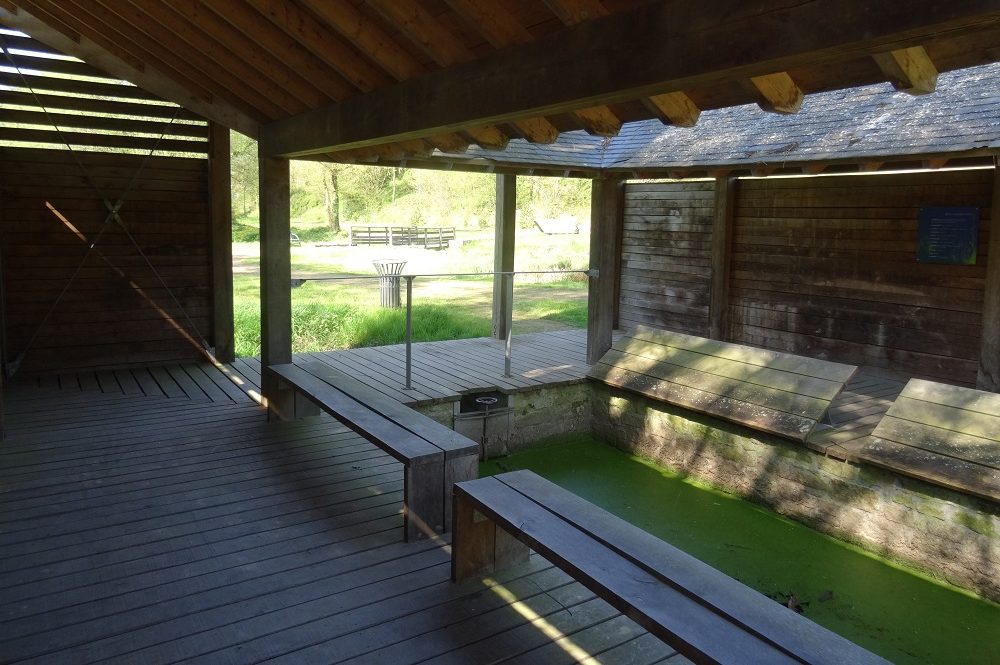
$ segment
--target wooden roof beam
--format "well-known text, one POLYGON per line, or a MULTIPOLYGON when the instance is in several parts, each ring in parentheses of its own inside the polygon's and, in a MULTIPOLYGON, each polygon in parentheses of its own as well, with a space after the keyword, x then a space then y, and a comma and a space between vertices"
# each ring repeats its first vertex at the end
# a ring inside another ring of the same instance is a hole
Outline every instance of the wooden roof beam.
POLYGON ((490 126, 485 127, 471 128, 465 129, 462 133, 470 138, 472 143, 476 144, 482 148, 488 150, 504 150, 509 142, 509 138, 503 131, 496 127, 490 126))
POLYGON ((658 118, 665 124, 669 124, 681 127, 694 127, 699 118, 701 111, 688 95, 680 91, 675 91, 649 97, 646 101, 648 106, 652 107, 658 118))
POLYGON ((404 49, 386 32, 376 23, 361 12, 348 0, 302 0, 303 4, 331 28, 336 31, 398 81, 407 80, 427 72, 417 59, 404 49))
POLYGON ((666 0, 574 26, 549 37, 449 67, 354 98, 270 124, 262 132, 262 154, 293 156, 413 138, 564 112, 728 81, 734 82, 799 68, 833 63, 920 44, 945 31, 954 37, 1000 25, 1000 10, 994 0, 913 0, 907 3, 873 3, 862 0, 815 0, 805 3, 784 3, 778 7, 756 3, 731 3, 723 21, 713 6, 681 0, 666 0), (817 26, 815 30, 801 31, 801 25, 817 26))
POLYGON ((274 24, 256 10, 241 0, 198 0, 203 7, 212 12, 243 34, 245 42, 252 48, 258 48, 270 53, 271 57, 281 59, 322 92, 336 100, 342 100, 357 93, 357 88, 332 69, 323 61, 296 42, 292 37, 280 30, 274 30, 274 24))
POLYGON ((281 30, 295 39, 340 74, 362 92, 368 92, 383 85, 387 79, 384 72, 359 55, 351 46, 346 43, 326 25, 315 18, 311 13, 301 10, 293 3, 282 0, 248 0, 250 4, 281 30))
POLYGON ((253 137, 257 137, 259 126, 259 116, 216 97, 204 97, 197 94, 195 85, 187 86, 184 77, 160 69, 151 62, 140 68, 133 65, 134 58, 122 58, 105 44, 80 34, 78 41, 49 26, 48 22, 36 16, 25 7, 25 3, 19 3, 18 11, 12 13, 0 6, 0 22, 10 27, 31 35, 48 46, 68 55, 74 56, 120 79, 129 81, 163 98, 178 104, 202 116, 253 137))
POLYGON ((764 111, 783 114, 794 114, 800 110, 804 97, 803 92, 789 75, 785 72, 780 72, 750 78, 750 82, 758 95, 758 104, 764 111))
POLYGON ((451 134, 441 134, 430 136, 426 139, 429 143, 442 152, 449 153, 463 153, 469 148, 470 141, 459 134, 449 133, 451 134))
POLYGON ((938 74, 937 69, 923 45, 874 54, 873 58, 887 79, 897 90, 913 95, 928 94, 935 91, 938 74))
POLYGON ((525 139, 533 143, 548 144, 554 143, 558 138, 560 131, 549 121, 543 117, 536 117, 517 120, 512 123, 525 139))
POLYGON ((545 0, 545 3, 554 14, 566 25, 573 25, 605 16, 609 13, 600 0, 545 0))
POLYGON ((323 95, 307 81, 279 62, 263 57, 255 45, 250 56, 233 46, 246 39, 234 28, 203 8, 194 0, 171 0, 170 4, 154 0, 131 0, 115 3, 114 13, 130 25, 137 35, 145 35, 147 41, 153 41, 145 27, 151 22, 158 23, 176 36, 177 44, 161 45, 178 58, 198 63, 199 70, 206 72, 239 97, 250 101, 258 108, 273 108, 277 106, 282 111, 268 113, 272 117, 280 117, 288 113, 296 113, 333 100, 323 95))

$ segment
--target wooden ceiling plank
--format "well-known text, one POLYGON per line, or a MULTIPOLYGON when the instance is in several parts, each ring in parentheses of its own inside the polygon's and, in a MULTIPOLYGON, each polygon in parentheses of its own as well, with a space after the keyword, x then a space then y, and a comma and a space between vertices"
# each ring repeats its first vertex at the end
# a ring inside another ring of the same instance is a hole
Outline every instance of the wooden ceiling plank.
POLYGON ((504 150, 509 142, 509 138, 503 131, 496 127, 488 126, 489 127, 467 128, 461 133, 470 137, 472 143, 476 144, 482 148, 488 150, 504 150))
POLYGON ((523 117, 565 113, 584 107, 628 101, 671 91, 724 85, 767 74, 854 61, 876 53, 918 45, 946 33, 951 40, 1000 28, 1000 10, 994 0, 912 0, 906 4, 835 0, 817 0, 773 6, 760 3, 727 3, 728 12, 722 15, 703 3, 671 0, 649 4, 572 27, 539 40, 377 90, 367 95, 271 124, 262 131, 262 154, 291 156, 412 138, 512 121, 523 117), (802 31, 801 25, 817 26, 816 30, 802 31))
POLYGON ((349 0, 301 0, 303 4, 330 27, 341 35, 398 81, 407 80, 427 71, 416 58, 403 48, 375 22, 361 12, 349 0))
POLYGON ((385 84, 389 80, 384 72, 359 55, 355 50, 326 25, 318 20, 314 15, 285 0, 248 0, 250 4, 276 26, 301 44, 335 70, 362 92, 369 92, 385 84))
POLYGON ((202 71, 241 98, 249 101, 262 99, 272 107, 271 117, 279 117, 315 107, 332 99, 321 95, 307 82, 280 61, 265 56, 255 44, 247 42, 243 35, 212 13, 207 11, 195 0, 170 0, 169 4, 157 0, 120 0, 114 4, 119 12, 131 6, 139 12, 133 25, 138 29, 143 29, 143 18, 157 22, 189 48, 176 51, 180 58, 196 57, 204 63, 202 71))
POLYGON ((113 118, 76 113, 61 113, 48 110, 24 110, 0 109, 0 121, 5 123, 24 124, 92 129, 102 129, 126 132, 138 132, 197 138, 207 138, 208 134, 207 126, 184 123, 166 123, 161 120, 141 120, 113 118))
POLYGON ((310 52, 286 33, 274 29, 274 25, 260 13, 241 0, 200 0, 201 6, 211 12, 241 33, 247 41, 268 52, 273 57, 282 59, 304 79, 308 81, 320 92, 334 100, 341 100, 356 94, 357 90, 354 86, 336 72, 330 69, 325 62, 310 52))
POLYGON ((750 82, 758 94, 758 105, 765 111, 783 114, 793 114, 800 110, 804 97, 803 92, 786 71, 758 76, 750 77, 750 82))
POLYGON ((923 45, 906 48, 873 55, 873 58, 887 79, 897 90, 913 95, 929 94, 935 90, 938 75, 938 71, 923 45))
POLYGON ((695 126, 700 116, 701 111, 691 98, 683 92, 676 91, 648 97, 646 101, 653 109, 659 119, 665 124, 669 124, 681 127, 691 127, 695 126))
MULTIPOLYGON (((48 27, 64 36, 74 43, 80 43, 82 38, 80 30, 66 23, 65 14, 61 12, 58 6, 53 7, 49 2, 36 3, 28 1, 20 2, 20 7, 29 12, 48 27)), ((142 71, 145 65, 143 61, 111 39, 102 39, 98 38, 90 40, 96 44, 100 44, 110 54, 122 61, 135 70, 142 71)))
POLYGON ((511 123, 523 136, 527 140, 534 143, 549 144, 554 143, 558 138, 560 132, 552 123, 543 117, 534 117, 515 120, 511 123))
POLYGON ((605 16, 609 13, 600 0, 545 0, 545 3, 556 16, 566 25, 574 25, 605 16))
POLYGON ((466 62, 474 59, 474 54, 466 48, 459 38, 452 33, 439 22, 417 1, 403 2, 396 0, 367 0, 367 4, 374 9, 409 38, 441 67, 446 67, 462 62, 466 62))
MULTIPOLYGON (((31 35, 51 48, 78 58, 118 78, 129 81, 149 91, 216 122, 223 124, 252 137, 257 137, 262 114, 253 109, 245 109, 221 99, 202 96, 197 92, 201 87, 192 82, 187 86, 188 78, 169 69, 161 69, 152 61, 142 69, 133 68, 129 60, 121 59, 101 42, 82 36, 79 41, 72 40, 50 27, 44 19, 35 16, 25 7, 26 3, 20 3, 18 12, 14 15, 0 10, 0 22, 31 35)), ((85 108, 93 100, 80 99, 81 108, 85 108)))

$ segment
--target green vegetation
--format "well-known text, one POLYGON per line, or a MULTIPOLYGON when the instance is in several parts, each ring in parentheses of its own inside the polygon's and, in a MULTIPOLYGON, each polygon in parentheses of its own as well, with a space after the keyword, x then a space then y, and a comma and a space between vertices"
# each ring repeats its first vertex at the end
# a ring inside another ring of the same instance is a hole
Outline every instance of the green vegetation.
POLYGON ((806 616, 896 663, 1000 663, 1000 640, 995 639, 1000 621, 1000 607, 896 565, 731 495, 706 488, 670 470, 629 455, 587 437, 578 437, 481 465, 484 474, 526 467, 603 507, 780 602, 793 592, 804 608, 806 616))

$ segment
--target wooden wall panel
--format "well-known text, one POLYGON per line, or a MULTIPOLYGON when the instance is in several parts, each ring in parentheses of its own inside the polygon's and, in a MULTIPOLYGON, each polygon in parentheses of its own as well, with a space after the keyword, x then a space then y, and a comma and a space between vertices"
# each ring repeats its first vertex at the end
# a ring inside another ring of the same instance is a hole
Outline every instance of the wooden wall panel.
POLYGON ((965 384, 975 384, 980 338, 990 216, 992 170, 975 170, 890 175, 742 180, 736 203, 736 227, 732 257, 730 340, 836 361, 868 365, 965 384), (921 206, 978 206, 981 210, 978 264, 973 266, 929 264, 916 262, 918 211, 921 206))
POLYGON ((627 184, 625 188, 619 323, 622 328, 630 329, 639 323, 707 337, 711 275, 711 239, 714 203, 714 182, 685 182, 680 183, 627 184))
POLYGON ((135 179, 120 214, 129 233, 114 223, 104 224, 107 213, 103 198, 115 199, 127 189, 144 159, 144 155, 104 154, 0 147, 0 237, 5 290, 6 362, 22 359, 19 372, 51 372, 199 359, 201 338, 211 339, 212 292, 207 160, 170 157, 149 157, 135 179), (87 255, 87 245, 96 241, 96 247, 87 255), (156 272, 146 264, 145 253, 156 272), (132 234, 141 252, 128 236, 132 234))

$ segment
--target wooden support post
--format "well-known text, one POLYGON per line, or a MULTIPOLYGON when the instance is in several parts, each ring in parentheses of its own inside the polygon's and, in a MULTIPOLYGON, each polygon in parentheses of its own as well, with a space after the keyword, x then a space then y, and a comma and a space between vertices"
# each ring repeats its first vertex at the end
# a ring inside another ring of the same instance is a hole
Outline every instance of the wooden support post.
POLYGON ((994 392, 1000 392, 1000 160, 995 160, 994 180, 990 218, 988 258, 984 292, 984 303, 982 323, 981 346, 977 382, 977 388, 994 392))
MULTIPOLYGON (((496 208, 494 273, 514 271, 516 216, 516 176, 511 174, 497 174, 496 179, 496 208)), ((507 335, 506 313, 511 303, 508 302, 503 275, 494 275, 493 288, 492 336, 497 339, 505 339, 507 335)))
MULTIPOLYGON (((261 363, 263 367, 292 363, 291 338, 291 288, 289 163, 287 159, 262 157, 259 163, 260 194, 261 338, 261 363)), ((262 391, 268 410, 269 419, 288 420, 295 418, 294 391, 282 384, 272 372, 262 371, 262 391)))
POLYGON ((598 271, 596 276, 590 276, 588 293, 587 362, 594 365, 611 347, 617 298, 616 286, 621 254, 623 215, 623 181, 616 177, 594 179, 592 186, 591 218, 590 269, 598 271))
POLYGON ((725 341, 728 337, 729 292, 730 270, 734 217, 734 206, 736 190, 736 179, 731 177, 718 177, 715 181, 715 205, 711 250, 711 283, 709 317, 709 338, 725 341))
POLYGON ((453 496, 452 549, 452 582, 461 582, 470 578, 489 574, 527 561, 530 555, 528 547, 501 528, 475 508, 474 501, 461 491, 456 489, 453 496))
POLYGON ((222 364, 234 361, 234 325, 233 300, 231 183, 230 162, 230 137, 228 128, 216 123, 210 123, 209 165, 213 311, 212 316, 212 338, 215 359, 222 364))

